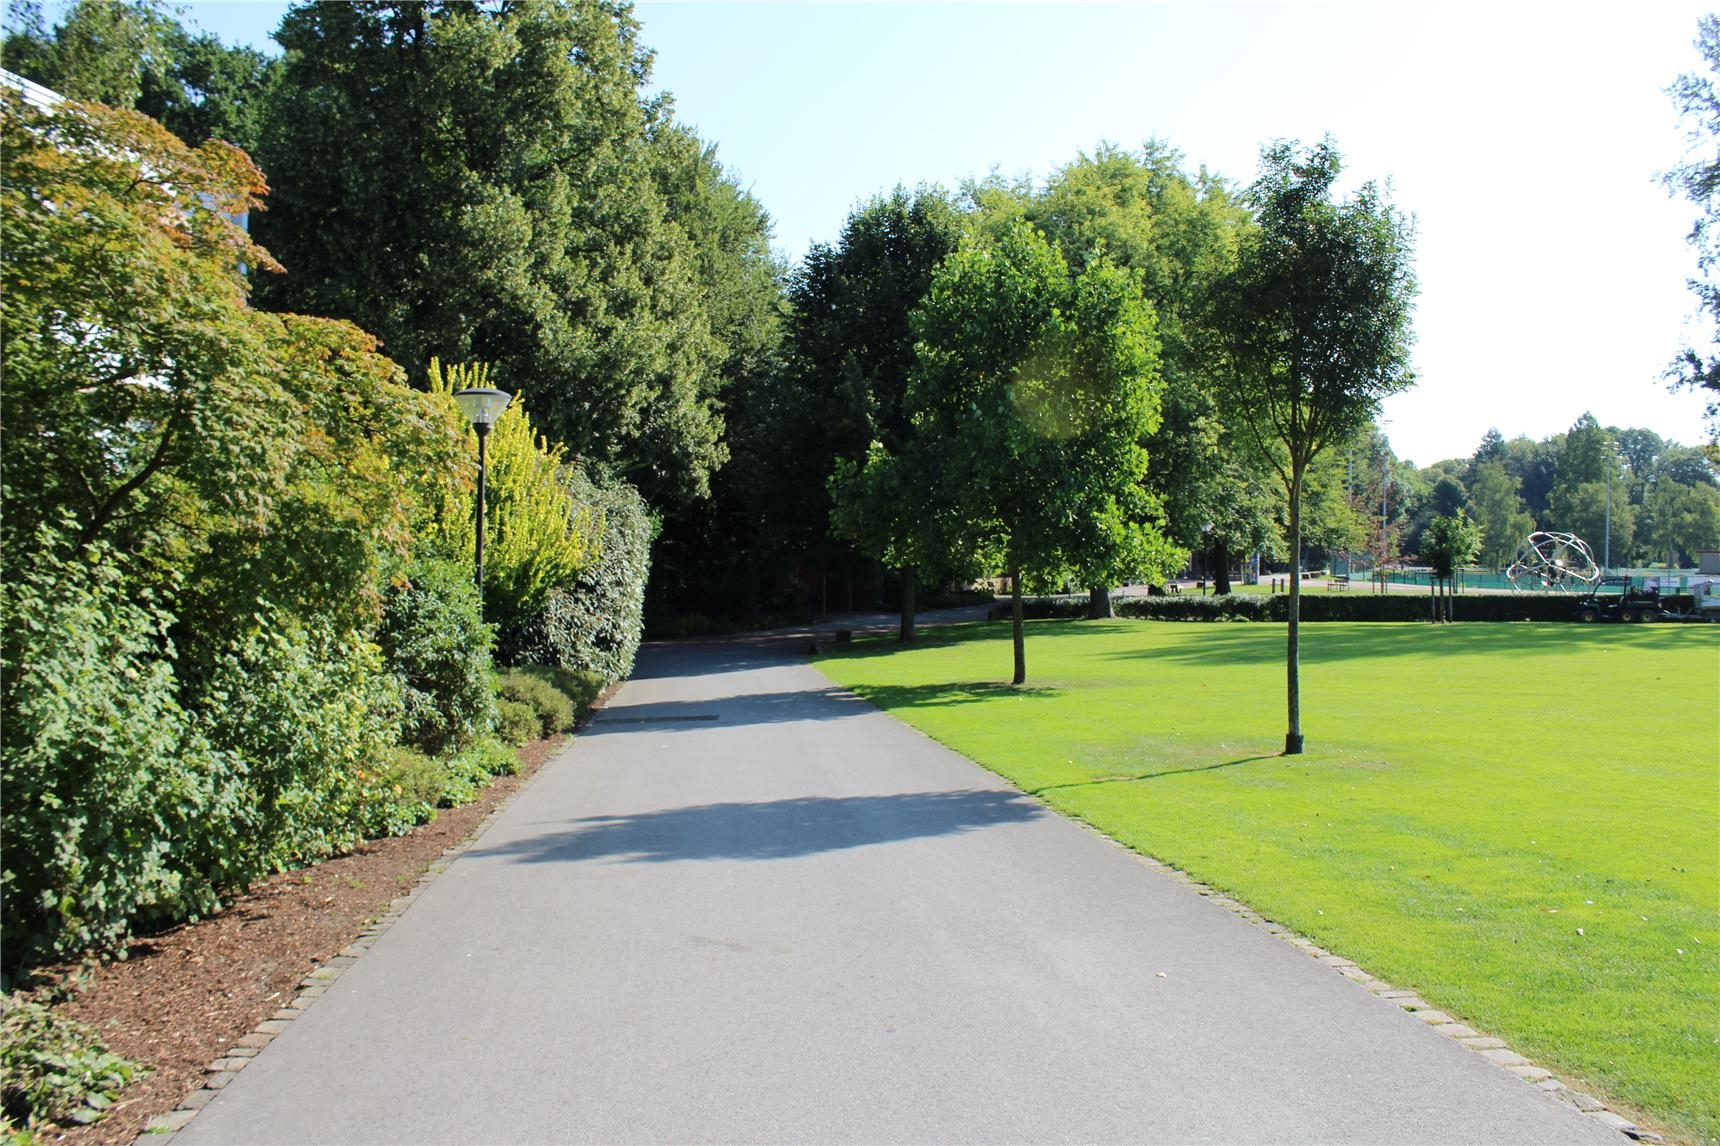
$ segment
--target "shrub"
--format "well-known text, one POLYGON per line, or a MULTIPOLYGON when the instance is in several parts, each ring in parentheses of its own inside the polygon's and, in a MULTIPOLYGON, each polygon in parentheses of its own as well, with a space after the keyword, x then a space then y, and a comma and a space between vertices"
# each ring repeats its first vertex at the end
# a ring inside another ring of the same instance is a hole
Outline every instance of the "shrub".
POLYGON ((597 485, 576 470, 569 474, 571 497, 601 512, 602 537, 595 561, 580 571, 571 583, 551 590, 531 623, 511 638, 506 651, 510 661, 530 661, 597 673, 607 681, 623 680, 630 674, 641 636, 645 584, 648 580, 653 523, 638 492, 628 485, 597 485))
POLYGON ((497 681, 498 698, 528 704, 539 717, 540 725, 538 735, 546 737, 573 728, 575 720, 575 702, 549 681, 538 676, 515 671, 503 674, 497 681))
POLYGON ((387 593, 377 640, 389 667, 400 683, 402 710, 401 741, 430 755, 464 746, 490 727, 494 719, 494 701, 488 682, 493 631, 481 620, 477 593, 468 571, 453 562, 421 558, 406 569, 387 593))
POLYGON ((41 1001, 16 993, 0 997, 0 1096, 4 1111, 0 1129, 10 1134, 30 1131, 49 1123, 88 1124, 102 1119, 120 1088, 147 1071, 141 1066, 108 1052, 93 1030, 60 1014, 41 1001))
POLYGON ((399 688, 376 646, 337 635, 325 626, 265 615, 219 659, 201 700, 202 722, 210 741, 242 763, 239 788, 245 809, 243 837, 210 860, 220 864, 221 883, 243 883, 263 872, 349 850, 363 838, 364 820, 377 818, 376 804, 393 794, 382 783, 378 768, 396 742, 400 709, 399 688))
POLYGON ((1156 597, 1123 597, 1115 600, 1114 611, 1120 617, 1173 621, 1201 621, 1266 620, 1271 598, 1233 594, 1221 596, 1179 595, 1156 597))
POLYGON ((120 573, 99 545, 72 559, 57 557, 55 538, 44 530, 41 550, 12 570, 0 588, 4 730, 0 759, 0 833, 4 839, 0 892, 5 967, 10 971, 41 957, 65 957, 118 943, 137 914, 201 908, 210 895, 179 844, 211 822, 214 837, 238 810, 219 801, 229 766, 176 700, 172 646, 165 634, 174 617, 148 600, 127 601, 120 573))
POLYGON ((592 708, 607 683, 599 674, 585 670, 566 669, 551 665, 526 664, 515 671, 549 683, 573 703, 575 722, 583 718, 592 708))
MULTIPOLYGON (((1078 597, 1024 597, 1022 605, 1024 619, 1042 619, 1059 618, 1068 619, 1085 618, 1088 610, 1088 598, 1084 596, 1078 597)), ((1008 598, 998 600, 988 613, 988 617, 993 620, 1006 620, 1012 617, 1013 604, 1008 598)))
POLYGON ((505 744, 516 747, 524 745, 538 736, 541 725, 539 714, 531 704, 500 697, 496 700, 497 717, 493 732, 505 744))
POLYGON ((515 751, 491 735, 475 741, 458 751, 435 761, 442 769, 443 783, 441 806, 451 807, 470 802, 494 775, 516 774, 520 765, 515 751))
POLYGON ((375 838, 401 834, 435 818, 435 809, 443 803, 446 772, 441 762, 409 747, 398 745, 388 752, 377 771, 379 797, 366 802, 362 824, 364 836, 375 838))

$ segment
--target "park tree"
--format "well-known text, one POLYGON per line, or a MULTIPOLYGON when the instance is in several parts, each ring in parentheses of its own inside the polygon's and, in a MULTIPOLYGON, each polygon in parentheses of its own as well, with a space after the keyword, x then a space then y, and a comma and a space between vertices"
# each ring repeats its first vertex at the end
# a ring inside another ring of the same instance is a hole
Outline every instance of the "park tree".
POLYGON ((922 577, 954 572, 931 528, 948 508, 927 503, 928 478, 909 449, 916 432, 905 398, 915 360, 915 337, 911 316, 929 292, 935 270, 960 242, 962 215, 942 188, 924 186, 874 198, 851 213, 835 245, 815 244, 791 282, 784 376, 793 394, 782 468, 785 485, 796 490, 779 512, 796 514, 795 545, 802 553, 820 554, 827 531, 853 542, 864 553, 902 572, 900 638, 913 639, 917 586, 922 577))
MULTIPOLYGON (((1411 268, 1412 226, 1376 184, 1368 183, 1341 203, 1332 194, 1341 167, 1340 156, 1330 139, 1306 150, 1285 141, 1264 148, 1260 175, 1247 194, 1259 227, 1243 243, 1237 268, 1223 280, 1216 347, 1226 372, 1228 410, 1283 480, 1291 551, 1301 548, 1303 486, 1309 466, 1326 448, 1357 433, 1373 419, 1383 399, 1412 385, 1409 356, 1414 280, 1411 268)), ((1299 577, 1291 578, 1287 656, 1288 754, 1302 752, 1299 679, 1299 577)))
POLYGON ((1633 546, 1636 513, 1624 481, 1616 476, 1610 483, 1603 480, 1560 485, 1555 488, 1549 514, 1553 528, 1574 534, 1587 542, 1600 564, 1610 568, 1615 559, 1623 559, 1633 546))
POLYGON ((1507 472, 1501 461, 1483 461, 1476 469, 1469 493, 1469 507, 1482 534, 1479 556, 1483 563, 1497 569, 1503 569, 1512 562, 1523 542, 1535 529, 1534 521, 1525 508, 1519 495, 1520 482, 1507 472))
POLYGON ((1482 544, 1481 528, 1469 518, 1465 510, 1459 508, 1454 515, 1437 515, 1424 532, 1421 549, 1422 556, 1431 568, 1430 592, 1432 608, 1431 619, 1435 622, 1452 620, 1453 581, 1457 570, 1473 561, 1482 544))
POLYGON ((968 553, 996 554, 1011 578, 1015 685, 1027 680, 1021 598, 1025 577, 1049 586, 1073 575, 1088 584, 1134 576, 1160 576, 1185 556, 1158 533, 1156 508, 1142 486, 1148 455, 1142 443, 1156 425, 1159 384, 1153 312, 1131 276, 1098 254, 1074 269, 1034 226, 1018 218, 1003 225, 996 236, 977 230, 937 270, 926 302, 916 313, 917 363, 908 395, 916 432, 911 448, 939 478, 926 502, 961 506, 961 534, 944 540, 968 553))
POLYGON ((716 226, 684 225, 673 214, 703 205, 711 169, 689 171, 687 138, 673 130, 668 100, 645 95, 651 63, 627 6, 602 0, 536 0, 484 6, 439 1, 430 3, 305 5, 289 11, 275 37, 288 52, 258 151, 274 187, 270 212, 256 222, 258 235, 294 271, 264 295, 269 304, 348 318, 374 331, 421 385, 429 359, 488 362, 524 392, 534 420, 576 457, 626 476, 655 504, 701 499, 725 456, 719 403, 729 351, 712 311, 746 290, 722 291, 706 279, 753 265, 746 259, 706 259, 691 237, 718 247, 737 238, 756 255, 762 213, 746 231, 744 206, 716 226), (686 194, 664 183, 691 182, 686 194))
POLYGON ((1720 73, 1720 17, 1710 13, 1699 20, 1695 46, 1701 55, 1705 71, 1682 74, 1668 90, 1687 126, 1689 147, 1684 160, 1662 177, 1669 190, 1694 204, 1698 214, 1687 237, 1697 256, 1697 275, 1688 281, 1703 319, 1712 325, 1713 333, 1704 343, 1683 348, 1666 372, 1675 386, 1693 388, 1706 393, 1711 427, 1720 416, 1720 96, 1714 84, 1720 73))
POLYGON ((69 98, 98 101, 116 108, 141 110, 193 147, 214 137, 251 151, 256 145, 267 100, 282 63, 246 46, 225 46, 214 35, 189 33, 157 0, 76 0, 51 32, 44 26, 40 6, 27 0, 13 0, 9 7, 10 31, 0 52, 8 68, 69 98))
MULTIPOLYGON (((1252 451, 1238 448, 1235 429, 1221 417, 1217 381, 1201 346, 1215 283, 1234 265, 1241 236, 1252 223, 1227 183, 1205 171, 1187 172, 1181 155, 1161 141, 1149 141, 1136 153, 1107 144, 1057 170, 1041 193, 1024 196, 1021 209, 1076 266, 1098 251, 1137 276, 1158 320, 1163 387, 1160 424, 1146 444, 1150 458, 1146 487, 1164 508, 1166 536, 1182 547, 1205 549, 1221 591, 1227 591, 1231 556, 1272 548, 1273 502, 1266 494, 1270 474, 1252 451)), ((1110 597, 1104 587, 1092 587, 1090 616, 1109 615, 1110 597)))
POLYGON ((69 98, 127 110, 135 108, 148 80, 166 71, 168 50, 167 31, 172 22, 154 0, 75 0, 51 32, 45 27, 40 5, 29 0, 12 0, 7 9, 9 30, 0 51, 0 64, 69 98))
POLYGON ((194 35, 169 18, 162 27, 163 66, 145 72, 135 107, 156 119, 191 146, 209 139, 220 139, 252 152, 257 148, 272 91, 282 71, 282 61, 244 45, 223 45, 218 38, 206 32, 194 35))
POLYGON ((1720 490, 1707 483, 1687 484, 1668 479, 1659 479, 1650 483, 1643 508, 1637 537, 1651 558, 1664 557, 1668 565, 1694 564, 1698 551, 1720 545, 1720 490))
POLYGON ((1521 435, 1504 442, 1501 462, 1507 472, 1519 482, 1520 494, 1528 511, 1540 528, 1547 523, 1551 491, 1556 474, 1559 442, 1557 437, 1538 442, 1521 435))

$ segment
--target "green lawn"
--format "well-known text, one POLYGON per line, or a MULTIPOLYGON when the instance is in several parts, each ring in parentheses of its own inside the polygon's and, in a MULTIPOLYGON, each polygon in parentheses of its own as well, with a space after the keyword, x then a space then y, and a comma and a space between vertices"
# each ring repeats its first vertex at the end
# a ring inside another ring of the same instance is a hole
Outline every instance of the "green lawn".
POLYGON ((1041 621, 1027 628, 1028 687, 1011 690, 1007 624, 932 630, 909 652, 886 640, 867 641, 819 659, 828 676, 1062 810, 1217 887, 1517 1049, 1690 1137, 1720 1138, 1720 626, 1636 626, 1317 624, 1302 627, 1304 756, 1284 758, 1284 625, 1041 621))

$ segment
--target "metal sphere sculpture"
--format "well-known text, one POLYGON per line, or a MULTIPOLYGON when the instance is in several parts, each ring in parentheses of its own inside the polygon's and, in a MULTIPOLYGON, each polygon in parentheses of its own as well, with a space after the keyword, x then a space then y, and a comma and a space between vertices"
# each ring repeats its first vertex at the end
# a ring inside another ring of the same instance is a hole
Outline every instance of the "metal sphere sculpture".
POLYGON ((1573 534, 1561 532, 1535 532, 1524 541, 1506 574, 1514 589, 1573 591, 1586 589, 1600 579, 1601 574, 1588 545, 1573 534))

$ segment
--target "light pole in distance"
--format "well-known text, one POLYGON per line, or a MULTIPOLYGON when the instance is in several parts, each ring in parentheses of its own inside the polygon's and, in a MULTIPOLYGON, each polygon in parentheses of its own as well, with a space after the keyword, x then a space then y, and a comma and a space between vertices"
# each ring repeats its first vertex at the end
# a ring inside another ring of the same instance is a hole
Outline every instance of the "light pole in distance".
POLYGON ((483 602, 483 560, 486 477, 486 441, 488 433, 510 403, 512 395, 497 388, 464 388, 452 395, 476 432, 478 443, 478 471, 476 495, 475 581, 479 594, 480 616, 483 602))

